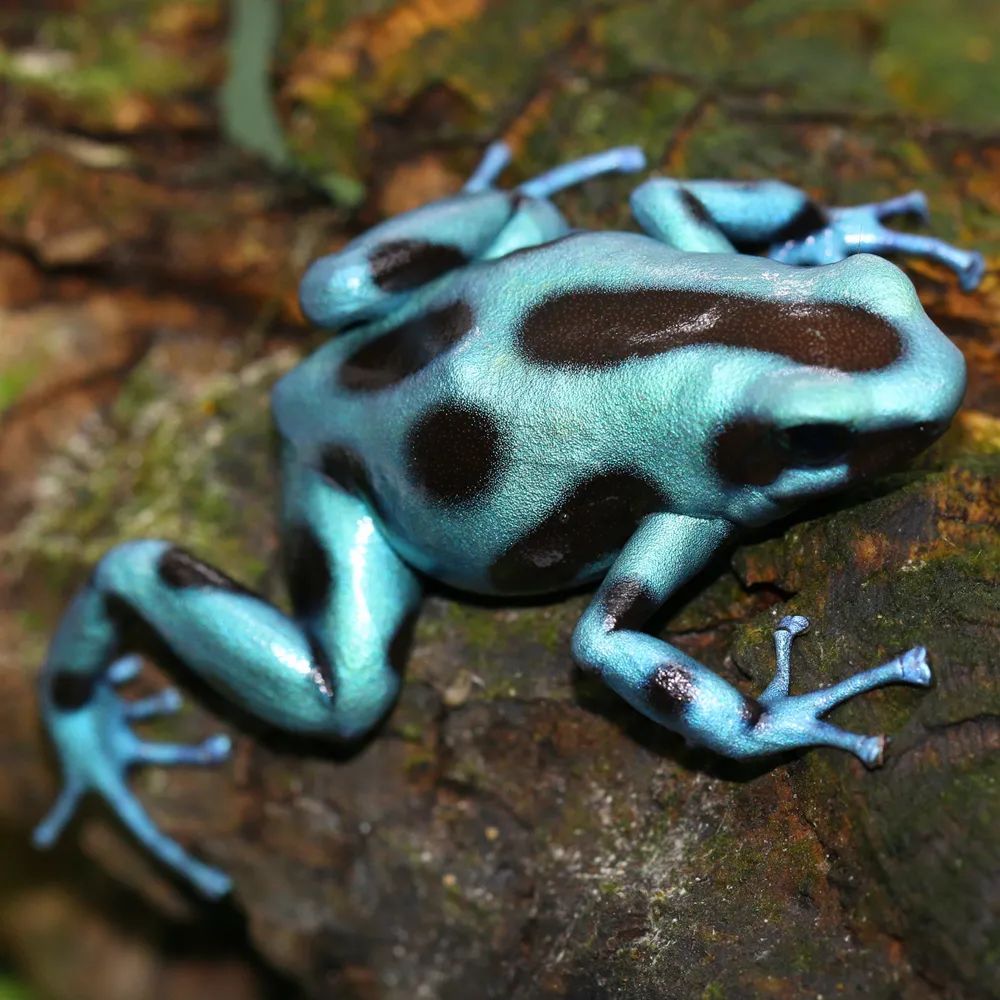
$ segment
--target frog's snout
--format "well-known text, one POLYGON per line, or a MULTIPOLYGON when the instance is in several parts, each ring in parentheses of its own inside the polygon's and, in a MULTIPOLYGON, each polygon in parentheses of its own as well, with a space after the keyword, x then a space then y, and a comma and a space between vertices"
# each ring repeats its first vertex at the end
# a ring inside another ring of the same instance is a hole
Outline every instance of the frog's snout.
POLYGON ((964 355, 919 307, 919 314, 908 326, 906 333, 907 345, 898 379, 901 384, 896 393, 901 398, 900 407, 912 423, 926 425, 930 434, 937 428, 937 437, 948 426, 961 404, 965 391, 967 375, 964 355))
POLYGON ((366 314, 373 294, 368 266, 364 260, 358 261, 345 260, 343 253, 318 258, 308 267, 299 284, 299 301, 303 314, 312 324, 324 328, 336 327, 355 314, 366 314))
POLYGON ((336 292, 332 262, 329 258, 319 258, 308 267, 300 282, 299 289, 299 301, 303 314, 311 323, 321 327, 333 325, 336 313, 336 292))

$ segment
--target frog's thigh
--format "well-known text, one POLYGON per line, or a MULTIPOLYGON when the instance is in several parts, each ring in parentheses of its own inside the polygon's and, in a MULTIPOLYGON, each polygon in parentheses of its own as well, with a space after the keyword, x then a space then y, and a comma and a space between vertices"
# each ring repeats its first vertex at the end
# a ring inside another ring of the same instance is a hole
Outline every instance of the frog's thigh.
POLYGON ((829 688, 796 697, 788 694, 789 658, 792 637, 806 628, 807 620, 791 616, 781 621, 775 634, 778 665, 777 676, 759 700, 745 696, 731 684, 673 646, 639 630, 667 596, 702 566, 726 537, 732 527, 721 521, 660 514, 646 518, 618 557, 574 633, 574 653, 580 664, 598 673, 607 684, 647 717, 684 735, 688 741, 734 758, 766 755, 807 746, 831 746, 850 751, 870 766, 880 762, 885 739, 846 732, 822 720, 822 716, 842 702, 883 684, 898 683, 926 686, 931 679, 922 648, 913 649, 874 669, 862 672, 829 688))
MULTIPOLYGON (((163 541, 148 540, 121 544, 106 555, 60 627, 45 668, 56 725, 63 711, 58 692, 82 687, 68 684, 66 677, 90 678, 93 686, 126 644, 128 621, 137 619, 153 630, 194 673, 261 720, 291 731, 308 732, 340 739, 354 739, 375 724, 390 706, 398 690, 401 643, 421 593, 414 576, 390 548, 362 500, 327 487, 316 473, 300 473, 286 495, 283 531, 286 576, 295 614, 289 615, 184 550, 163 541)), ((65 710, 75 714, 88 706, 75 703, 65 710)))
POLYGON ((366 501, 348 491, 357 485, 349 480, 345 488, 294 460, 285 463, 282 508, 282 530, 288 587, 296 621, 312 647, 327 657, 333 692, 330 723, 337 734, 352 738, 362 734, 378 721, 395 699, 399 686, 399 676, 422 591, 414 573, 389 544, 366 501))
POLYGON ((680 250, 691 252, 734 252, 734 245, 765 247, 782 240, 802 238, 809 233, 820 230, 827 224, 826 215, 804 192, 780 181, 738 182, 703 180, 680 182, 663 178, 647 181, 633 192, 631 205, 634 216, 647 233, 680 250))

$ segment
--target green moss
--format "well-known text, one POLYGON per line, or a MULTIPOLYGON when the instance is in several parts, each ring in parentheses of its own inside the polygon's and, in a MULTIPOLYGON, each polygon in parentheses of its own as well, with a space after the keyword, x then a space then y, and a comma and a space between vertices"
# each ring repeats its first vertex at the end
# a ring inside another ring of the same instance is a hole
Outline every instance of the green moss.
POLYGON ((424 731, 424 726, 418 723, 407 723, 398 728, 398 732, 402 739, 409 742, 418 743, 422 742, 424 731))
POLYGON ((406 755, 404 767, 407 774, 411 776, 420 773, 434 769, 437 764, 437 758, 436 754, 430 751, 412 751, 406 755))
POLYGON ((977 126, 995 126, 997 118, 996 96, 998 81, 996 64, 1000 34, 1000 6, 968 0, 911 0, 890 7, 885 27, 884 47, 874 62, 875 73, 905 107, 925 117, 935 116, 954 124, 977 126))
MULTIPOLYGON (((140 5, 126 0, 91 0, 85 13, 48 14, 39 28, 39 50, 45 54, 33 60, 0 49, 0 77, 72 104, 90 125, 113 126, 116 106, 129 96, 159 99, 190 91, 206 81, 211 67, 205 61, 201 67, 158 41, 149 30, 151 22, 170 0, 148 0, 140 5)), ((204 6, 217 10, 219 0, 199 0, 204 6)))
POLYGON ((21 361, 13 363, 0 372, 0 414, 20 398, 40 373, 41 363, 38 359, 28 358, 21 361))
POLYGON ((225 567, 233 575, 251 584, 259 581, 270 557, 252 526, 269 522, 274 486, 270 463, 270 425, 266 391, 274 376, 290 364, 288 355, 246 369, 238 376, 216 376, 196 388, 184 388, 150 366, 144 365, 130 377, 108 419, 95 425, 49 465, 39 485, 46 497, 4 542, 4 552, 18 572, 47 580, 51 590, 63 590, 118 541, 138 537, 161 537, 180 542, 225 567))
POLYGON ((37 995, 17 979, 5 974, 0 973, 0 1000, 33 1000, 37 995))
POLYGON ((474 678, 468 695, 475 700, 551 697, 566 697, 570 665, 569 641, 573 626, 583 609, 583 599, 576 598, 539 606, 521 607, 506 605, 495 607, 467 603, 450 597, 429 601, 418 623, 416 639, 419 648, 431 651, 430 677, 424 676, 438 687, 446 687, 456 679, 452 676, 442 677, 436 671, 435 644, 447 646, 446 658, 452 660, 457 654, 462 665, 474 678))

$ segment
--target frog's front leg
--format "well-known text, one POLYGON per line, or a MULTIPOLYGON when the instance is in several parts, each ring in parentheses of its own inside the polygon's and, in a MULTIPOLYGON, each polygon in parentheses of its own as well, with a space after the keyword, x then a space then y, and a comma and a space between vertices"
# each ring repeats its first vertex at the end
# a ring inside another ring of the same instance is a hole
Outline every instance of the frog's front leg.
POLYGON ((893 215, 910 214, 927 220, 926 197, 918 191, 871 204, 840 208, 823 208, 811 200, 806 193, 781 181, 737 182, 707 180, 677 181, 659 178, 643 183, 631 196, 633 214, 648 233, 679 249, 695 252, 759 252, 783 263, 812 266, 836 262, 854 253, 866 252, 880 255, 900 253, 935 259, 958 273, 962 289, 972 291, 982 279, 985 264, 981 254, 962 250, 933 237, 893 231, 882 222, 893 215))
POLYGON ((163 694, 141 701, 122 700, 115 687, 135 674, 135 660, 121 657, 133 622, 152 630, 191 670, 255 717, 284 730, 347 741, 360 737, 381 719, 396 698, 404 641, 421 593, 415 577, 388 545, 363 501, 332 486, 291 459, 286 470, 283 527, 287 576, 295 616, 289 616, 207 564, 167 542, 147 540, 121 544, 104 557, 64 617, 51 646, 41 680, 42 713, 60 759, 66 786, 54 809, 36 831, 36 843, 46 847, 54 841, 86 791, 97 791, 153 854, 192 881, 206 895, 216 897, 228 891, 229 878, 193 858, 156 828, 126 784, 127 770, 141 764, 215 763, 225 757, 229 742, 218 736, 195 748, 147 744, 133 735, 131 723, 177 707, 177 695, 163 694))
POLYGON ((790 650, 793 637, 809 624, 801 616, 784 618, 775 634, 778 672, 759 700, 749 697, 675 647, 638 630, 675 589, 699 570, 732 530, 728 522, 657 513, 645 519, 621 553, 577 626, 574 636, 574 654, 581 665, 596 672, 614 690, 647 717, 684 735, 688 741, 733 758, 760 756, 808 746, 833 746, 853 752, 870 767, 880 762, 885 739, 849 733, 821 720, 836 705, 862 692, 888 683, 930 684, 930 675, 922 648, 914 649, 875 669, 860 673, 832 687, 800 696, 789 695, 790 650))
MULTIPOLYGON (((561 165, 522 183, 516 190, 512 215, 495 240, 482 254, 482 259, 494 259, 518 250, 548 242, 568 234, 571 230, 561 213, 549 199, 553 194, 606 173, 628 173, 637 171, 645 167, 645 156, 638 147, 618 147, 599 152, 561 165)), ((490 146, 465 187, 465 191, 478 192, 489 188, 510 159, 510 150, 504 142, 496 142, 490 146)))

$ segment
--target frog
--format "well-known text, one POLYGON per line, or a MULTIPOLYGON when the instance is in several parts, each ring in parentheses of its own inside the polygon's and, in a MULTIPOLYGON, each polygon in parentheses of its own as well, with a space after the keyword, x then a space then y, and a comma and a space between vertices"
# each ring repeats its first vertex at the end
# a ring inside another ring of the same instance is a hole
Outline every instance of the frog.
POLYGON ((219 765, 232 749, 223 733, 192 746, 149 742, 133 726, 179 709, 176 689, 130 699, 121 690, 142 668, 133 635, 149 633, 197 678, 269 728, 350 747, 362 744, 392 712, 423 593, 431 585, 512 601, 597 585, 571 636, 572 658, 643 715, 706 750, 740 761, 819 746, 846 750, 871 768, 882 762, 886 738, 845 731, 824 718, 835 706, 883 684, 931 685, 927 650, 920 645, 817 691, 791 693, 791 644, 810 627, 806 616, 787 614, 774 627, 775 677, 756 698, 648 629, 658 610, 743 533, 908 460, 942 434, 961 403, 966 376, 962 354, 925 314, 911 279, 884 254, 922 254, 954 270, 964 290, 973 291, 985 271, 982 255, 884 224, 895 213, 926 215, 927 201, 917 192, 869 204, 832 209, 784 181, 645 179, 630 196, 637 231, 574 229, 552 199, 558 192, 604 174, 632 174, 646 167, 641 149, 625 146, 582 157, 505 189, 497 181, 512 157, 508 145, 494 143, 458 193, 388 219, 309 265, 298 289, 303 314, 331 336, 272 387, 271 408, 279 442, 281 557, 288 593, 287 611, 171 540, 124 540, 105 553, 71 602, 54 632, 40 676, 41 714, 62 768, 63 788, 33 837, 39 848, 54 844, 86 793, 95 792, 158 860, 210 899, 226 895, 232 880, 158 829, 128 784, 134 766, 219 765))

